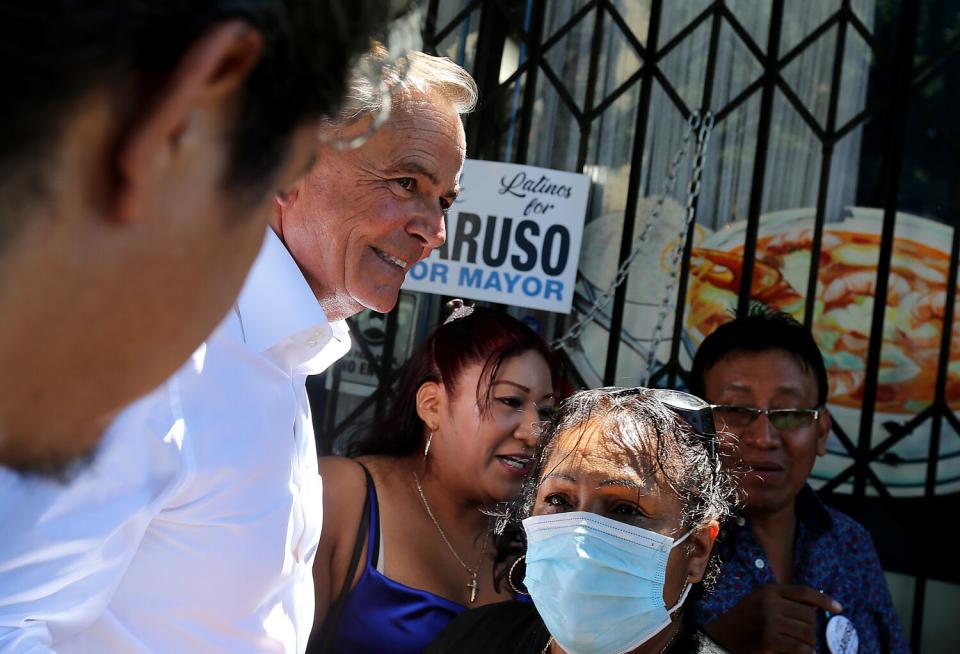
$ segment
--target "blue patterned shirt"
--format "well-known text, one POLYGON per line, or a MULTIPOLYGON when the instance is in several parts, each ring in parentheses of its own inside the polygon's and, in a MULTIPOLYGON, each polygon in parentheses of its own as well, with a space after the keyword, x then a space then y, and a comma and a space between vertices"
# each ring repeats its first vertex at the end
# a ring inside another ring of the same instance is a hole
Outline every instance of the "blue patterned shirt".
MULTIPOLYGON (((890 596, 876 550, 868 532, 850 517, 824 505, 808 485, 796 498, 797 525, 793 583, 824 591, 844 607, 843 614, 853 622, 859 636, 859 654, 898 654, 910 652, 890 596)), ((754 590, 764 585, 777 583, 762 545, 755 538, 748 518, 738 517, 725 526, 717 542, 721 563, 720 575, 712 592, 707 593, 693 609, 694 620, 700 625, 708 624, 727 612, 754 590)), ((825 616, 819 611, 817 653, 830 654, 824 638, 825 616)))

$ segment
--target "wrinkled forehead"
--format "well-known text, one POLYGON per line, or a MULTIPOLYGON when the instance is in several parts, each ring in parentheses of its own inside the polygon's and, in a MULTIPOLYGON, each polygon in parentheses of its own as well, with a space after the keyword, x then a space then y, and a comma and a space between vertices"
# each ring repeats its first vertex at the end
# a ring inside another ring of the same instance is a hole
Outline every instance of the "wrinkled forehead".
POLYGON ((712 390, 736 389, 747 390, 775 390, 799 396, 817 396, 818 386, 816 374, 812 366, 799 354, 779 348, 771 348, 762 350, 734 350, 720 358, 705 373, 705 381, 711 381, 712 390))
POLYGON ((418 135, 441 146, 456 148, 462 155, 466 149, 465 134, 461 118, 453 103, 437 91, 411 89, 395 96, 390 116, 386 124, 397 136, 410 138, 418 135))
POLYGON ((466 143, 463 125, 454 104, 435 91, 425 92, 413 89, 393 95, 392 104, 385 122, 377 128, 375 113, 364 112, 354 117, 325 124, 322 128, 322 140, 348 142, 359 137, 364 139, 359 147, 343 149, 342 154, 349 158, 372 159, 384 164, 389 159, 397 159, 407 155, 418 153, 433 159, 444 158, 446 162, 459 168, 466 154, 466 143))
POLYGON ((633 478, 639 483, 648 482, 652 479, 662 480, 662 473, 657 462, 657 435, 654 429, 638 421, 617 421, 603 417, 595 417, 583 423, 558 432, 544 467, 545 473, 557 470, 566 470, 584 475, 595 475, 602 476, 614 474, 620 477, 633 478))

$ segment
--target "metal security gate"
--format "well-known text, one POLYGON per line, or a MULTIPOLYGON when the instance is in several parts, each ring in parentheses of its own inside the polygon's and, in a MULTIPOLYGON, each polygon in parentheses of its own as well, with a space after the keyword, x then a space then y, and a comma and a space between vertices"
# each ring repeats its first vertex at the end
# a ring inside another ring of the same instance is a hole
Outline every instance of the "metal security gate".
MULTIPOLYGON (((697 226, 682 243, 677 269, 662 264, 664 249, 676 245, 690 170, 682 169, 642 255, 573 348, 563 350, 573 385, 628 384, 650 375, 655 385, 683 387, 692 351, 724 311, 745 312, 752 298, 765 298, 812 326, 831 366, 831 410, 835 417, 829 455, 815 469, 816 486, 829 503, 853 515, 872 531, 886 569, 900 574, 893 592, 915 651, 937 651, 944 602, 960 603, 960 572, 929 552, 943 519, 960 507, 960 328, 955 327, 955 294, 960 246, 960 136, 954 114, 960 102, 960 1, 799 0, 472 0, 430 0, 426 11, 425 48, 459 62, 474 75, 481 90, 481 105, 465 122, 470 157, 524 163, 587 173, 594 181, 573 317, 506 308, 554 340, 610 286, 617 265, 631 255, 664 182, 692 111, 713 112, 715 123, 696 202, 697 226), (668 297, 665 339, 654 343, 651 334, 663 296, 668 297)), ((383 412, 402 363, 438 318, 442 299, 404 292, 398 309, 384 317, 366 313, 350 320, 355 346, 350 358, 309 383, 321 452, 332 452, 383 412)))

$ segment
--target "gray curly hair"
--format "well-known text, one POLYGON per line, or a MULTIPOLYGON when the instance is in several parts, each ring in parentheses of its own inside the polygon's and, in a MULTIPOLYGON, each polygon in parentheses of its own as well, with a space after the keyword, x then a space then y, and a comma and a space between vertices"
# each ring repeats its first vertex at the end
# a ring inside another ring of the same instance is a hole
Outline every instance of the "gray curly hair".
MULTIPOLYGON (((508 577, 511 565, 523 552, 520 522, 531 515, 542 479, 548 474, 552 456, 556 452, 560 434, 579 431, 583 438, 591 427, 598 426, 605 439, 613 440, 648 467, 643 472, 655 475, 672 489, 680 499, 682 508, 680 526, 683 531, 706 525, 714 520, 721 524, 730 513, 737 496, 734 478, 705 444, 702 437, 653 395, 622 393, 622 389, 604 388, 578 392, 563 402, 550 421, 542 424, 532 468, 517 499, 498 510, 491 511, 498 537, 494 577, 497 584, 508 577)), ((715 547, 702 586, 710 587, 720 568, 715 547)))
POLYGON ((681 528, 694 528, 714 520, 720 523, 728 515, 735 495, 735 487, 732 476, 721 466, 700 437, 680 418, 653 396, 618 393, 615 388, 580 391, 563 402, 552 421, 543 426, 533 467, 520 498, 519 512, 523 518, 530 515, 540 481, 547 472, 546 466, 556 447, 557 435, 575 430, 585 432, 590 425, 600 425, 603 433, 649 466, 648 472, 658 475, 679 497, 683 508, 681 528))

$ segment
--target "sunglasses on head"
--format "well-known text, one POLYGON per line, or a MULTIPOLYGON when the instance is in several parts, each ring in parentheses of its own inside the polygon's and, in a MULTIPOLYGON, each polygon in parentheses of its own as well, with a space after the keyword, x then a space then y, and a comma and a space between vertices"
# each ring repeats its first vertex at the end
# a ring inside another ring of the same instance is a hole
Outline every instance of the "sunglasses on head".
POLYGON ((714 417, 727 427, 734 429, 740 429, 748 427, 761 415, 765 415, 772 427, 780 431, 790 431, 810 427, 819 417, 823 407, 809 408, 762 409, 753 407, 734 405, 710 405, 713 410, 714 417))
POLYGON ((686 422, 704 443, 712 459, 716 456, 716 433, 713 408, 709 403, 694 395, 680 391, 669 389, 656 389, 641 387, 620 388, 613 387, 606 389, 614 396, 620 396, 639 395, 656 399, 668 409, 686 422))

